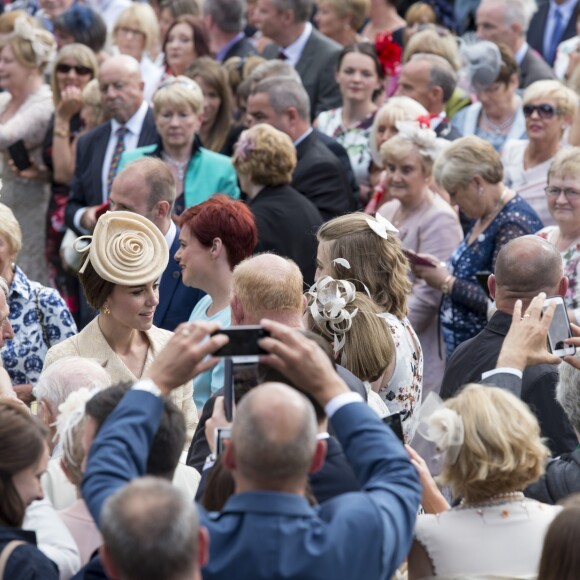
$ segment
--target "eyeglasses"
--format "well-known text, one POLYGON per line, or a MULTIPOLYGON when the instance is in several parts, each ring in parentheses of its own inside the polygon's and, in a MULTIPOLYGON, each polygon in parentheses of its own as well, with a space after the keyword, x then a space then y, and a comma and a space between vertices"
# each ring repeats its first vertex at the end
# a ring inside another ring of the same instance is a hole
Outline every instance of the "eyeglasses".
POLYGON ((81 76, 85 76, 92 75, 94 72, 92 68, 86 66, 80 65, 71 65, 64 63, 59 63, 56 67, 56 71, 63 74, 68 74, 73 69, 77 75, 81 76))
POLYGON ((139 35, 145 36, 145 33, 140 30, 132 28, 122 26, 117 29, 117 32, 126 35, 141 36, 139 35))
POLYGON ((562 111, 558 108, 546 103, 538 105, 523 105, 523 112, 525 117, 528 118, 532 116, 536 111, 541 119, 551 119, 555 115, 560 115, 562 111))
POLYGON ((573 202, 580 199, 580 191, 573 189, 569 188, 565 189, 554 187, 546 187, 545 192, 547 196, 556 199, 563 193, 566 198, 569 202, 573 202))

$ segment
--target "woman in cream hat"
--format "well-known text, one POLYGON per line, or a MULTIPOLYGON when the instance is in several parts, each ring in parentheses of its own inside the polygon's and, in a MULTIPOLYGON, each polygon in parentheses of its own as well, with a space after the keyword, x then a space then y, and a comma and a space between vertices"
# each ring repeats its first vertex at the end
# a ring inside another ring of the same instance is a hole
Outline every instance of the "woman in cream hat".
MULTIPOLYGON (((92 236, 84 236, 91 242, 83 251, 79 277, 88 303, 100 313, 81 333, 56 345, 48 351, 44 365, 45 369, 58 359, 68 356, 80 356, 97 360, 110 374, 112 383, 136 381, 143 375, 153 360, 172 336, 171 332, 153 326, 153 318, 158 302, 158 280, 166 268, 169 258, 167 243, 158 228, 149 220, 135 213, 120 211, 105 213, 98 221, 92 236)), ((183 412, 186 422, 188 435, 186 442, 187 448, 198 420, 197 412, 193 400, 193 387, 191 382, 172 392, 172 400, 183 412)))

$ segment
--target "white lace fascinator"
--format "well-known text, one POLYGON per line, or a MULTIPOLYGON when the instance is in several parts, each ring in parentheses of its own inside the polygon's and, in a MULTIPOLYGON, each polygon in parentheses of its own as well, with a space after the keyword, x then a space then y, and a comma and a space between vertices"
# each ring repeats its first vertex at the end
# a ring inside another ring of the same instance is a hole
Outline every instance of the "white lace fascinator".
POLYGON ((466 77, 473 88, 491 86, 496 80, 500 72, 502 61, 500 50, 496 44, 490 41, 481 40, 471 44, 464 42, 460 49, 460 53, 463 63, 461 74, 466 77))
POLYGON ((327 275, 311 286, 307 293, 310 313, 315 323, 320 326, 326 325, 333 334, 335 354, 339 353, 345 344, 345 334, 352 328, 352 319, 358 314, 358 307, 350 311, 347 307, 356 297, 356 289, 354 284, 345 280, 336 280, 327 275))
POLYGON ((50 42, 49 41, 45 31, 32 25, 27 18, 20 16, 15 20, 13 32, 13 36, 19 37, 30 42, 34 54, 36 65, 41 66, 53 60, 56 54, 56 44, 54 41, 50 42))
POLYGON ((441 140, 439 140, 434 130, 429 127, 425 127, 418 121, 396 121, 396 127, 398 131, 398 136, 409 141, 416 146, 419 152, 423 157, 427 157, 433 161, 437 158, 442 148, 441 140))
POLYGON ((74 249, 82 254, 88 252, 88 260, 84 263, 79 272, 84 273, 89 260, 97 274, 103 279, 113 283, 125 286, 137 286, 147 284, 159 278, 166 268, 169 260, 169 252, 167 242, 159 229, 148 219, 132 212, 121 211, 106 213, 99 218, 92 236, 82 236, 75 240, 74 249), (86 240, 91 242, 85 247, 81 247, 80 242, 86 240))
POLYGON ((419 415, 419 420, 418 431, 423 438, 434 443, 438 454, 445 457, 452 466, 457 460, 464 441, 464 427, 463 420, 457 412, 447 407, 440 397, 435 393, 431 392, 422 403, 419 415))

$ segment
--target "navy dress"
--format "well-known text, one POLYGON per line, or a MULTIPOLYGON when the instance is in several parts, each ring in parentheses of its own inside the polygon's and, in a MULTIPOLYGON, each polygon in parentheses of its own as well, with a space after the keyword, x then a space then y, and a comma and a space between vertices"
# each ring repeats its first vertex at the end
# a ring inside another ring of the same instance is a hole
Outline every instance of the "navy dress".
POLYGON ((494 271, 496 259, 499 251, 507 242, 523 235, 533 234, 542 228, 542 222, 530 205, 517 194, 503 208, 487 228, 470 245, 468 242, 473 226, 450 258, 450 272, 456 277, 451 294, 444 296, 440 308, 440 314, 447 359, 459 344, 479 333, 487 323, 488 297, 477 281, 476 276, 477 271, 494 271))

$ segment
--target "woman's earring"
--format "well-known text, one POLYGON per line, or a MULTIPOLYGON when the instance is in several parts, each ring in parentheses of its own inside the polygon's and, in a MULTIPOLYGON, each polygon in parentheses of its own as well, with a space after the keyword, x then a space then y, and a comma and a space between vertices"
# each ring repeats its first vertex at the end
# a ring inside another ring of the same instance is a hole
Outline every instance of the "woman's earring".
POLYGON ((106 305, 104 305, 102 309, 102 311, 104 315, 109 315, 111 312, 108 306, 106 305))

